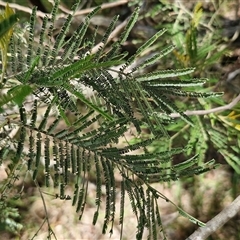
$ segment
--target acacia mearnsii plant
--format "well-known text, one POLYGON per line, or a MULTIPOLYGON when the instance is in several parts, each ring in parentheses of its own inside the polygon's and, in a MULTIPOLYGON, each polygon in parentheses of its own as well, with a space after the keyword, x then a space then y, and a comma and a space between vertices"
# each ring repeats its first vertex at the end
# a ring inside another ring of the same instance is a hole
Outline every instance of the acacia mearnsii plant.
MULTIPOLYGON (((40 33, 35 32, 37 22, 36 7, 32 12, 28 27, 23 30, 17 23, 18 18, 8 4, 1 16, 0 39, 2 57, 0 115, 1 124, 0 147, 0 164, 7 168, 8 176, 1 184, 1 219, 5 219, 4 210, 9 200, 22 195, 14 189, 14 184, 24 173, 39 188, 39 176, 44 176, 45 185, 50 188, 58 188, 59 192, 56 197, 65 200, 71 200, 81 221, 88 193, 89 176, 94 171, 96 188, 94 224, 98 221, 103 190, 106 194, 104 220, 102 233, 113 232, 113 221, 118 221, 122 227, 121 234, 123 234, 125 199, 129 197, 132 209, 138 221, 136 228, 136 239, 141 239, 146 229, 149 239, 166 238, 158 205, 158 199, 171 202, 181 214, 198 225, 204 225, 172 202, 160 192, 151 186, 152 182, 163 182, 176 181, 181 178, 203 173, 216 166, 211 162, 198 164, 198 156, 194 155, 180 163, 172 163, 172 157, 189 150, 191 145, 166 151, 149 151, 148 146, 154 142, 161 141, 169 138, 166 126, 176 123, 177 119, 171 118, 170 113, 178 113, 185 122, 192 126, 192 120, 178 109, 170 99, 171 96, 211 97, 218 94, 187 90, 203 85, 207 79, 197 79, 191 78, 194 68, 159 70, 148 73, 141 71, 172 52, 175 46, 169 46, 143 61, 136 62, 137 58, 158 39, 166 30, 160 30, 140 47, 133 56, 128 56, 121 49, 136 21, 140 10, 136 8, 118 39, 110 45, 109 40, 118 20, 118 16, 114 17, 101 40, 97 40, 97 26, 91 36, 86 36, 91 18, 102 9, 97 6, 78 26, 70 38, 66 38, 75 12, 78 8, 79 1, 72 8, 72 13, 67 16, 58 35, 54 36, 54 25, 58 15, 59 0, 55 0, 51 13, 43 18, 40 33), (120 188, 121 199, 120 204, 120 216, 115 216, 116 208, 116 188, 120 188), (130 130, 139 139, 132 142, 125 135, 130 130), (74 187, 72 194, 66 194, 65 190, 69 185, 74 187), (115 174, 121 175, 121 183, 116 186, 115 174), (141 137, 147 128, 149 134, 147 139, 141 137)), ((9 215, 13 230, 17 231, 18 227, 13 215, 9 215)), ((49 224, 49 235, 54 233, 49 224)))

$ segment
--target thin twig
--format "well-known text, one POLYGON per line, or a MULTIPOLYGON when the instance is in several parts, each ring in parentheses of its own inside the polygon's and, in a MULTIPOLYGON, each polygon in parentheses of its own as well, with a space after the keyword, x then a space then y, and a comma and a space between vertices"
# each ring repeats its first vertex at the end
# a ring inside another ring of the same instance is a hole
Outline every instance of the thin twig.
MULTIPOLYGON (((226 105, 211 109, 205 110, 196 110, 190 111, 188 110, 183 113, 188 116, 195 115, 205 115, 217 112, 220 112, 231 109, 240 101, 240 93, 233 101, 226 105)), ((171 116, 169 117, 176 118, 182 116, 178 113, 173 113, 169 115, 171 116)))
POLYGON ((218 229, 226 223, 237 214, 240 210, 240 196, 238 196, 229 206, 224 209, 217 215, 214 218, 207 222, 205 226, 203 227, 198 228, 194 233, 189 236, 186 240, 204 240, 209 236, 214 233, 218 229))
POLYGON ((38 229, 35 233, 34 236, 29 240, 33 240, 36 236, 37 237, 38 234, 44 225, 46 221, 46 218, 45 218, 42 223, 38 229))
MULTIPOLYGON (((6 6, 8 4, 11 8, 21 11, 31 14, 32 13, 32 9, 28 7, 26 7, 13 3, 7 3, 0 0, 0 6, 6 6)), ((36 13, 37 16, 44 18, 46 16, 50 16, 50 14, 47 14, 42 12, 38 10, 36 13)))
MULTIPOLYGON (((108 39, 107 40, 106 44, 119 34, 126 25, 128 21, 128 19, 125 20, 114 29, 111 33, 108 39)), ((91 53, 93 54, 96 53, 103 44, 101 41, 100 43, 96 45, 91 49, 91 53)))
MULTIPOLYGON (((111 3, 103 3, 101 6, 102 10, 103 9, 113 8, 117 6, 123 5, 129 2, 129 0, 118 0, 120 1, 116 1, 111 3)), ((91 12, 96 8, 95 7, 84 9, 77 11, 76 12, 74 15, 75 16, 83 15, 87 14, 91 12)), ((72 12, 66 8, 62 6, 59 6, 59 10, 60 8, 63 12, 68 14, 72 12)), ((51 0, 48 1, 52 3, 54 2, 51 0)))
POLYGON ((42 192, 38 183, 35 179, 34 182, 36 186, 37 187, 40 194, 40 196, 42 200, 45 213, 45 220, 47 221, 49 234, 50 235, 48 236, 49 238, 52 233, 54 237, 56 240, 57 240, 57 238, 54 232, 51 227, 48 216, 47 208, 46 205, 42 192))
MULTIPOLYGON (((101 8, 104 9, 112 8, 121 5, 123 5, 129 2, 129 0, 121 0, 110 3, 105 3, 101 5, 101 8)), ((28 7, 26 7, 13 3, 9 3, 9 6, 14 9, 25 12, 30 14, 32 13, 32 9, 28 7)), ((84 15, 89 13, 94 10, 94 6, 93 8, 90 8, 77 11, 74 15, 75 16, 84 15)), ((38 10, 36 13, 37 16, 43 18, 46 16, 50 17, 50 14, 48 14, 38 10)), ((68 13, 72 13, 71 11, 61 6, 59 6, 59 10, 60 9, 65 13, 70 14, 68 13)), ((6 6, 7 4, 7 3, 0 0, 0 6, 6 6)))

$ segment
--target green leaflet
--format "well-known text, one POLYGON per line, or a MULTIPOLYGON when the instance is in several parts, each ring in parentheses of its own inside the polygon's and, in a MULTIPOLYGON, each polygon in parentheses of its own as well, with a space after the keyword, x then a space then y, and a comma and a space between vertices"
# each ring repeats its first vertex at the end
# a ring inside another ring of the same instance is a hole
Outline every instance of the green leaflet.
POLYGON ((33 90, 29 85, 18 85, 18 86, 11 88, 8 92, 8 94, 12 97, 10 97, 12 101, 14 101, 17 105, 21 106, 27 96, 31 94, 33 90))
MULTIPOLYGON (((206 81, 206 79, 199 79, 181 80, 164 80, 160 79, 162 80, 155 80, 147 82, 146 83, 148 85, 152 87, 185 87, 202 86, 206 81)), ((145 84, 145 82, 143 83, 145 84)))
POLYGON ((181 163, 174 165, 174 169, 178 171, 180 171, 191 167, 195 164, 197 163, 198 159, 197 157, 199 156, 197 155, 195 156, 194 156, 191 158, 181 163))
POLYGON ((187 218, 192 222, 195 224, 196 224, 201 227, 204 227, 205 225, 206 224, 197 219, 193 217, 189 214, 182 210, 183 209, 178 208, 179 212, 179 214, 187 218))
POLYGON ((145 61, 144 61, 139 65, 131 70, 133 71, 131 72, 134 72, 139 69, 144 69, 144 68, 153 64, 168 54, 174 50, 175 46, 171 45, 169 46, 164 49, 160 51, 160 53, 153 54, 155 55, 149 58, 145 61))
POLYGON ((109 120, 113 120, 113 117, 112 117, 104 111, 102 110, 98 107, 92 103, 88 100, 86 98, 83 94, 73 88, 73 86, 67 84, 63 86, 68 90, 68 91, 74 95, 89 107, 89 108, 94 110, 99 113, 104 117, 109 120))
POLYGON ((11 15, 7 18, 3 19, 0 23, 0 40, 3 36, 4 37, 5 34, 13 28, 14 24, 18 21, 17 14, 13 14, 11 15))
POLYGON ((40 56, 37 56, 34 60, 31 66, 27 72, 25 74, 23 78, 23 81, 22 81, 24 84, 28 82, 30 78, 33 73, 35 67, 38 66, 40 58, 40 56))
POLYGON ((97 69, 110 67, 121 63, 121 61, 115 60, 117 61, 112 61, 96 63, 92 62, 93 56, 91 55, 85 58, 65 67, 63 67, 56 71, 53 70, 49 73, 47 73, 47 70, 41 69, 39 73, 39 71, 34 72, 32 78, 30 79, 30 83, 34 83, 38 85, 39 86, 49 87, 53 87, 63 85, 68 81, 69 81, 75 77, 80 77, 84 72, 89 71, 92 69, 97 69), (44 75, 41 77, 39 76, 44 75))
POLYGON ((179 69, 163 70, 157 71, 150 73, 145 74, 136 77, 136 80, 141 82, 144 81, 150 81, 158 79, 162 79, 166 78, 175 77, 186 75, 194 72, 195 69, 193 68, 185 68, 183 69, 179 69))
POLYGON ((33 90, 29 85, 18 85, 14 87, 13 87, 5 94, 1 95, 0 104, 0 109, 6 104, 7 104, 12 101, 16 103, 19 106, 21 106, 27 96, 31 94, 33 90))

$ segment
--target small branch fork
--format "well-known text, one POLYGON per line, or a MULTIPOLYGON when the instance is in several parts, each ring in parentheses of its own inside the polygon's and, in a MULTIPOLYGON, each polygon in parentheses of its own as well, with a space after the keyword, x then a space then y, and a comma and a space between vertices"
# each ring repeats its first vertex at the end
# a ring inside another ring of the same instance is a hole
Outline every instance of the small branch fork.
POLYGON ((40 187, 37 181, 35 179, 34 182, 40 194, 40 198, 41 197, 44 209, 46 216, 45 214, 45 218, 44 220, 40 226, 38 230, 31 239, 32 240, 36 237, 37 237, 37 235, 45 223, 46 222, 47 222, 48 228, 48 235, 47 239, 51 239, 51 235, 53 235, 54 239, 57 240, 57 238, 54 232, 51 227, 50 221, 49 221, 47 208, 42 192, 40 187))

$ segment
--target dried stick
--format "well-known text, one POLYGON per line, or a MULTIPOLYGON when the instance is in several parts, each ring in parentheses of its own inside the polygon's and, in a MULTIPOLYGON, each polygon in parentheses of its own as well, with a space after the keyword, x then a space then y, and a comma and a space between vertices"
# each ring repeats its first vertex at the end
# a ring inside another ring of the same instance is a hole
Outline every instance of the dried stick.
MULTIPOLYGON (((195 115, 205 115, 217 112, 220 112, 231 109, 240 101, 240 93, 233 101, 226 105, 218 107, 212 109, 204 110, 196 110, 190 111, 188 110, 183 113, 188 116, 195 115)), ((176 118, 182 116, 178 113, 173 113, 169 115, 171 116, 169 117, 176 118)))
MULTIPOLYGON (((28 7, 26 7, 13 3, 8 3, 9 6, 14 9, 25 12, 30 14, 32 13, 32 9, 28 7)), ((50 18, 50 14, 47 14, 42 12, 38 10, 36 13, 37 16, 44 18, 45 16, 49 16, 50 18)), ((6 6, 7 4, 7 3, 0 0, 0 6, 6 6)))
MULTIPOLYGON (((111 3, 105 3, 101 5, 101 8, 104 9, 116 7, 116 6, 123 5, 129 2, 129 0, 121 0, 111 3)), ((32 13, 32 9, 31 8, 22 6, 17 4, 11 3, 9 3, 9 6, 14 9, 25 12, 30 14, 32 13)), ((90 13, 95 8, 87 8, 89 9, 85 9, 77 11, 74 15, 75 16, 84 15, 90 13)), ((46 16, 50 17, 50 14, 44 13, 38 10, 36 13, 36 15, 43 18, 46 16)), ((65 13, 70 14, 68 13, 72 13, 71 11, 61 6, 59 6, 59 10, 60 9, 65 13)), ((6 6, 7 4, 7 3, 0 0, 0 6, 6 6)), ((52 2, 51 0, 50 2, 52 2)))
POLYGON ((240 210, 240 196, 238 196, 232 203, 212 219, 206 223, 207 224, 203 227, 198 228, 194 233, 189 236, 186 240, 204 240, 222 226, 228 221, 236 215, 240 210))
MULTIPOLYGON (((131 0, 118 0, 120 1, 116 1, 111 3, 105 3, 101 4, 101 8, 104 9, 112 8, 118 6, 123 5, 129 2, 131 0)), ((91 7, 93 8, 83 9, 75 12, 74 16, 84 15, 89 13, 95 9, 95 7, 91 7)), ((62 6, 59 6, 59 10, 60 9, 64 12, 68 14, 72 12, 66 8, 62 6)), ((49 0, 49 2, 53 3, 53 0, 49 0)))

